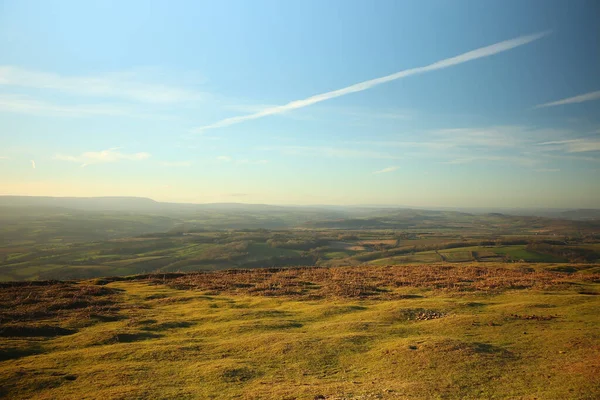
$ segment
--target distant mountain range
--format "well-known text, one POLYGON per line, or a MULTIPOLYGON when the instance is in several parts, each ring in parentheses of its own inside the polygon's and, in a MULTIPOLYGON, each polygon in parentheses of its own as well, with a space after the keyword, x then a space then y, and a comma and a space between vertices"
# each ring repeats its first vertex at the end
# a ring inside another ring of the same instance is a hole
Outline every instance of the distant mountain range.
POLYGON ((263 212, 302 211, 320 211, 330 213, 351 214, 395 213, 401 210, 411 210, 415 212, 432 211, 458 212, 474 214, 479 214, 525 216, 536 216, 574 220, 595 220, 600 219, 600 209, 574 209, 486 208, 436 208, 430 209, 418 207, 362 205, 350 206, 328 205, 300 206, 287 206, 260 204, 232 203, 179 203, 159 202, 149 198, 139 197, 63 197, 31 196, 0 196, 0 207, 18 207, 59 208, 89 211, 110 211, 156 213, 186 213, 198 211, 244 211, 263 212))

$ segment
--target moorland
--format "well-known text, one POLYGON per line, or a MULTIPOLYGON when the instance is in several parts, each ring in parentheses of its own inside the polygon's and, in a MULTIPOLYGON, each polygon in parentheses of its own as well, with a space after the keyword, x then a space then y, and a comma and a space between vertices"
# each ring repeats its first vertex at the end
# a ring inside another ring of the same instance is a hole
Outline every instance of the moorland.
POLYGON ((512 212, 356 207, 282 207, 238 204, 184 205, 163 204, 144 199, 65 199, 0 197, 0 397, 19 399, 429 399, 595 399, 600 397, 600 223, 594 210, 559 210, 522 213, 512 212))

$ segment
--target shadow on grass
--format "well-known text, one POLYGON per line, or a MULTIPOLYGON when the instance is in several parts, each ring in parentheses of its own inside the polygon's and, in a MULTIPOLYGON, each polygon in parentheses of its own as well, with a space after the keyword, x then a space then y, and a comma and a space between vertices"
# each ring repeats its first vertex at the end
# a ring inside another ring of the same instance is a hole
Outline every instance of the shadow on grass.
POLYGON ((99 342, 97 344, 101 345, 123 343, 130 343, 152 339, 160 338, 164 336, 148 332, 137 332, 135 333, 119 333, 112 335, 106 339, 99 342))
POLYGON ((44 325, 33 326, 23 325, 8 325, 0 328, 0 337, 49 337, 70 335, 76 333, 76 330, 64 328, 56 326, 44 325))
POLYGON ((230 383, 242 383, 251 380, 259 375, 257 372, 246 367, 239 368, 227 369, 222 373, 221 377, 223 381, 230 383))
POLYGON ((24 348, 4 348, 0 349, 0 361, 12 360, 17 359, 28 356, 39 354, 43 352, 42 348, 38 346, 34 347, 24 348))
POLYGON ((191 327, 196 324, 192 322, 182 321, 170 321, 172 322, 155 323, 151 323, 141 329, 148 331, 162 331, 166 330, 183 328, 187 328, 191 327))

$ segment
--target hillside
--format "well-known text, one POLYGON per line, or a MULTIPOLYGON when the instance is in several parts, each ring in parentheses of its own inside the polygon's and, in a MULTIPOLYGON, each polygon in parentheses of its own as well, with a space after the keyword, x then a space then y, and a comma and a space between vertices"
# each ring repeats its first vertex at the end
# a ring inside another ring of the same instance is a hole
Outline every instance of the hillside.
POLYGON ((600 319, 597 312, 600 302, 600 266, 572 265, 568 270, 546 264, 463 266, 431 265, 321 269, 263 269, 202 274, 166 274, 72 282, 9 283, 0 285, 0 395, 11 399, 62 398, 156 399, 161 398, 196 399, 431 399, 499 398, 592 399, 600 397, 600 319))

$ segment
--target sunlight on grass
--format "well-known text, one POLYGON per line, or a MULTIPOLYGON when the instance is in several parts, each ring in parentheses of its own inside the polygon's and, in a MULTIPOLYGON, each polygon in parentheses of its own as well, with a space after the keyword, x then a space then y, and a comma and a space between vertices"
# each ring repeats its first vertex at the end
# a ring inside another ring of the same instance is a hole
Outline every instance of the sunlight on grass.
MULTIPOLYGON (((0 372, 1 395, 16 399, 101 397, 115 399, 138 398, 232 398, 313 399, 320 395, 326 398, 530 398, 591 398, 600 393, 597 307, 600 288, 594 273, 572 275, 550 272, 557 279, 577 278, 577 284, 539 287, 523 290, 503 288, 496 290, 433 289, 424 285, 400 286, 368 295, 342 289, 336 297, 276 294, 267 296, 265 291, 252 292, 248 286, 220 290, 198 287, 194 290, 181 290, 178 281, 195 278, 196 274, 157 278, 114 281, 101 287, 87 283, 28 287, 4 288, 2 294, 13 297, 14 308, 3 308, 2 357, 0 372)), ((323 286, 317 273, 313 287, 323 286)), ((359 268, 339 273, 365 272, 359 268)), ((234 274, 243 285, 242 272, 234 274)))

